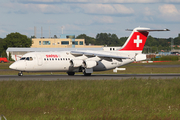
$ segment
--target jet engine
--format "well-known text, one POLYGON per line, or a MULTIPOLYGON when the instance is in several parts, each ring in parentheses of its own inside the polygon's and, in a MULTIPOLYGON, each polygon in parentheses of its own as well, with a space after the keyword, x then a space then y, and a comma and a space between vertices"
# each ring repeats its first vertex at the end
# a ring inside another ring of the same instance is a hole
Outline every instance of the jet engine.
POLYGON ((72 60, 70 61, 71 65, 71 66, 76 67, 78 67, 82 65, 83 64, 83 60, 81 60, 75 59, 77 60, 72 60))
POLYGON ((92 68, 96 66, 97 64, 97 62, 96 61, 88 60, 86 61, 84 61, 83 64, 85 68, 92 68))

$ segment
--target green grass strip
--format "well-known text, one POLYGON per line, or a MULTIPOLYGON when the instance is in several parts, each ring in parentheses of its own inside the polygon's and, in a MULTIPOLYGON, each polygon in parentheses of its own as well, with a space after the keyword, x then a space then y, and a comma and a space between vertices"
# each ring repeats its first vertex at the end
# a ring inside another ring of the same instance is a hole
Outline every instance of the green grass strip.
POLYGON ((0 81, 0 114, 2 114, 9 120, 13 119, 24 120, 30 120, 34 119, 39 120, 52 120, 56 119, 67 120, 93 120, 91 119, 100 120, 117 120, 121 119, 126 120, 135 120, 140 119, 157 120, 155 119, 161 120, 180 119, 180 79, 155 80, 153 79, 139 79, 133 78, 126 80, 68 80, 46 81, 0 81))

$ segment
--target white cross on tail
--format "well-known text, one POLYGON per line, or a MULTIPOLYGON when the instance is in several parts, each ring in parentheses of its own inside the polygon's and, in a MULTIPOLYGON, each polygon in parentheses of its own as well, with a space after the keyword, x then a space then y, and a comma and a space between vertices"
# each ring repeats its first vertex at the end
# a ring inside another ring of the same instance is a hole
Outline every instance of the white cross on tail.
POLYGON ((142 43, 142 38, 141 40, 139 35, 137 35, 137 39, 134 39, 134 43, 136 43, 136 47, 139 47, 139 44, 142 43))

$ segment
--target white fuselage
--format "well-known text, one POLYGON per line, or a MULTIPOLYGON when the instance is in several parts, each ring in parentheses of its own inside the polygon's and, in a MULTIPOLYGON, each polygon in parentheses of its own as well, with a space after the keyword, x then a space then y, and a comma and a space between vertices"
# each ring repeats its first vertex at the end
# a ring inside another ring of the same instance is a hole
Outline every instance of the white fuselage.
POLYGON ((51 72, 56 71, 67 72, 68 75, 74 75, 75 72, 83 72, 84 75, 88 75, 88 76, 95 71, 103 71, 116 68, 117 67, 130 63, 134 61, 139 61, 144 60, 146 59, 146 55, 142 53, 147 37, 150 31, 169 31, 168 29, 158 30, 154 30, 149 28, 145 28, 139 27, 134 29, 133 29, 131 34, 125 43, 119 50, 113 51, 71 51, 49 52, 33 52, 25 54, 21 59, 13 63, 9 68, 20 71, 17 75, 22 76, 22 71, 49 71, 51 72))
MULTIPOLYGON (((63 51, 59 52, 34 52, 25 54, 22 58, 25 58, 20 60, 19 60, 12 64, 10 67, 12 69, 20 71, 24 71, 28 72, 35 71, 48 71, 52 72, 56 71, 63 72, 79 72, 79 67, 73 67, 70 61, 79 59, 82 60, 93 58, 93 57, 88 58, 87 56, 78 56, 78 57, 71 54, 70 51, 63 51), (31 60, 29 59, 30 57, 31 59, 31 60)), ((97 62, 97 64, 94 68, 93 66, 93 71, 102 71, 116 68, 117 67, 130 63, 134 61, 134 59, 120 59, 122 60, 105 58, 97 62)), ((123 52, 117 51, 119 52, 114 51, 112 52, 104 52, 108 55, 120 55, 126 57, 134 58, 135 54, 134 52, 129 52, 129 54, 123 52)), ((105 51, 93 51, 97 53, 101 53, 105 51)))

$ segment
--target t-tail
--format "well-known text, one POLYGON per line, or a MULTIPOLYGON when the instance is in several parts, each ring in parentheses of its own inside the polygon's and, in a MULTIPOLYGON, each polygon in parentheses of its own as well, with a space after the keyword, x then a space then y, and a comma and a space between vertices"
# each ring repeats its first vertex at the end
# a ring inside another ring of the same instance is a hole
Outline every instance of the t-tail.
POLYGON ((125 43, 119 51, 128 51, 137 52, 139 53, 140 52, 141 54, 144 47, 145 43, 147 39, 147 37, 149 33, 149 32, 154 31, 169 31, 169 29, 161 29, 159 30, 147 28, 137 27, 139 28, 135 28, 134 30, 127 29, 127 31, 132 31, 131 35, 129 37, 125 43))

